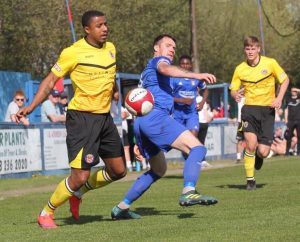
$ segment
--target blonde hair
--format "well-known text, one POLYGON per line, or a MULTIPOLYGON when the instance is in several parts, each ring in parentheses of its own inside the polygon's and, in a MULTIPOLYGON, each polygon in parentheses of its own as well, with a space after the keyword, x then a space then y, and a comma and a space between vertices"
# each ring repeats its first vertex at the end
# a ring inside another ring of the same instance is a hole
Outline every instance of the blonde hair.
POLYGON ((258 38, 254 36, 247 36, 246 38, 245 36, 244 43, 244 47, 251 46, 255 46, 253 45, 260 46, 260 42, 258 38))

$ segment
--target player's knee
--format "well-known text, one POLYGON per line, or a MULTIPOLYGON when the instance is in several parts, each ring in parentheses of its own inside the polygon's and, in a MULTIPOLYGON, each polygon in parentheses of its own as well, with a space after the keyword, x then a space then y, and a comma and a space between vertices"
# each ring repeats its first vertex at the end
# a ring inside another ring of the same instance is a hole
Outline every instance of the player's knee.
POLYGON ((89 173, 77 173, 75 174, 71 174, 71 175, 68 180, 69 185, 72 189, 76 190, 78 189, 86 183, 89 177, 89 173))
POLYGON ((165 175, 167 168, 166 164, 164 163, 165 164, 158 167, 154 167, 150 169, 157 175, 157 176, 162 177, 165 175))
POLYGON ((108 171, 108 173, 111 179, 115 181, 121 179, 126 176, 127 172, 127 169, 123 168, 125 169, 121 169, 113 170, 108 171))

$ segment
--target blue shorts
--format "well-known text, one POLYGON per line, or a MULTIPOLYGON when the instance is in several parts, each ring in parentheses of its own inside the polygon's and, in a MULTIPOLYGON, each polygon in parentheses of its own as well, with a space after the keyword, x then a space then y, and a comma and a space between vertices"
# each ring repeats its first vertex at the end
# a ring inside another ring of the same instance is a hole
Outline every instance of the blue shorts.
POLYGON ((199 131, 199 118, 197 113, 192 113, 188 114, 174 113, 174 119, 183 125, 189 130, 194 130, 199 131))
POLYGON ((167 152, 172 149, 171 145, 181 133, 188 129, 179 123, 166 112, 166 111, 155 109, 145 116, 137 118, 134 123, 134 131, 137 144, 143 156, 147 159, 159 153, 161 150, 167 152))

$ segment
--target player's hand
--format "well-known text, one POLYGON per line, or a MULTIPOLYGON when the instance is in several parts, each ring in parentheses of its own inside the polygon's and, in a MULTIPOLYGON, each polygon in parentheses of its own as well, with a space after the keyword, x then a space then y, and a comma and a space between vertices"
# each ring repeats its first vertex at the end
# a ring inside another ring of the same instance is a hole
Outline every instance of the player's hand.
POLYGON ((279 109, 280 108, 282 104, 282 100, 279 98, 275 98, 272 103, 271 107, 274 108, 279 109))
POLYGON ((197 111, 201 111, 203 108, 205 102, 201 102, 197 104, 196 109, 197 111))
POLYGON ((244 89, 243 88, 239 90, 234 94, 234 98, 237 103, 241 101, 241 100, 244 96, 244 89))
POLYGON ((211 84, 216 83, 216 78, 213 74, 207 73, 202 73, 198 75, 200 76, 199 80, 204 80, 209 83, 211 84))
POLYGON ((138 146, 136 145, 134 145, 134 149, 132 150, 134 150, 134 154, 135 154, 137 160, 139 161, 143 161, 144 159, 143 155, 141 154, 138 146))
POLYGON ((22 118, 24 118, 33 111, 33 107, 32 109, 30 106, 26 106, 22 108, 16 113, 16 122, 19 123, 20 123, 22 118))

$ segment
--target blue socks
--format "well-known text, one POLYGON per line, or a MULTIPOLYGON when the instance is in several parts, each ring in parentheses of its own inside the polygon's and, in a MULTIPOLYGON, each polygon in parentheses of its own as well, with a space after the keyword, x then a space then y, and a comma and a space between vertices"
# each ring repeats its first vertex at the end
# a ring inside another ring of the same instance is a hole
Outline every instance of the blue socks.
POLYGON ((206 147, 202 146, 197 146, 191 149, 188 157, 185 162, 183 173, 184 179, 184 187, 195 187, 200 175, 201 167, 201 163, 206 154, 207 150, 206 147))
POLYGON ((149 189, 152 184, 156 181, 162 177, 156 175, 151 169, 143 174, 137 179, 129 190, 125 197, 124 196, 123 202, 128 205, 129 205, 140 197, 145 191, 149 189))

